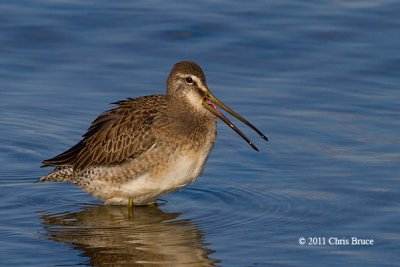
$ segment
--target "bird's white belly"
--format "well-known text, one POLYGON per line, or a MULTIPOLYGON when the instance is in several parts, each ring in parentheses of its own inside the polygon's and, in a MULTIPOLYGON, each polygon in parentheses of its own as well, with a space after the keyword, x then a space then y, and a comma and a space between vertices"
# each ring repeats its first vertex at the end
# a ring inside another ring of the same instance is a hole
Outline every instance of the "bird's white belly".
MULTIPOLYGON (((196 179, 201 173, 209 152, 209 150, 201 154, 186 155, 182 154, 178 155, 172 159, 167 169, 155 176, 149 172, 141 175, 126 183, 121 187, 121 191, 123 191, 126 199, 122 199, 117 202, 123 202, 127 201, 127 198, 131 198, 135 204, 145 204, 153 202, 157 199, 157 197, 163 194, 174 191, 185 186, 190 183, 195 181, 196 179)), ((116 202, 115 198, 114 201, 108 201, 111 202, 116 202)))

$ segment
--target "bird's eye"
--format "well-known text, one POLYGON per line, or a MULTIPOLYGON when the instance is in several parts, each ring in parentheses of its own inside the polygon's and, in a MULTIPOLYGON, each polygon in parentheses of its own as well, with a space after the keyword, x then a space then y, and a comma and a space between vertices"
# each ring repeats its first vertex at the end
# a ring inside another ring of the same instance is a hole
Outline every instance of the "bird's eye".
POLYGON ((188 84, 193 84, 193 79, 190 77, 188 77, 185 79, 188 84))

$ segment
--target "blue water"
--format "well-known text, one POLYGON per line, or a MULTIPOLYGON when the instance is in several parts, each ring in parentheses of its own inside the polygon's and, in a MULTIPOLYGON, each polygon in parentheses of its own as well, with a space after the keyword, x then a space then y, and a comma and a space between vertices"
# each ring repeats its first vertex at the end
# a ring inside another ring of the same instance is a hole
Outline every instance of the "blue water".
POLYGON ((398 266, 400 242, 400 33, 400 6, 397 1, 300 1, 204 1, 198 4, 177 1, 1 1, 0 9, 0 266, 73 266, 82 265, 107 266, 398 266), (197 182, 180 191, 164 196, 156 208, 136 208, 132 214, 126 208, 105 206, 98 200, 70 184, 33 184, 35 180, 50 170, 39 168, 40 162, 65 150, 76 143, 94 118, 109 107, 109 103, 125 98, 164 92, 166 77, 173 64, 184 59, 196 60, 203 68, 210 88, 215 95, 252 122, 269 136, 270 142, 266 143, 244 126, 238 124, 260 149, 258 154, 223 123, 219 124, 218 139, 204 172, 197 182), (353 237, 374 240, 373 245, 342 244, 353 237), (301 237, 305 237, 306 245, 298 244, 301 237))

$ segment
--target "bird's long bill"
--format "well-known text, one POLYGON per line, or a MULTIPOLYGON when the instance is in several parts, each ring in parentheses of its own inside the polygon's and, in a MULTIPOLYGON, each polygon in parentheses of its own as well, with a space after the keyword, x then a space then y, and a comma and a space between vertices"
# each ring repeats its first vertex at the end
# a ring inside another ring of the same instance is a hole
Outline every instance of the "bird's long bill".
POLYGON ((230 127, 246 141, 254 150, 259 151, 257 147, 242 133, 240 129, 235 126, 230 120, 219 111, 216 105, 217 105, 238 119, 258 133, 262 138, 268 141, 268 139, 266 135, 265 135, 253 125, 241 116, 235 112, 214 96, 209 92, 207 93, 209 94, 205 97, 205 101, 204 106, 212 113, 223 121, 230 127))

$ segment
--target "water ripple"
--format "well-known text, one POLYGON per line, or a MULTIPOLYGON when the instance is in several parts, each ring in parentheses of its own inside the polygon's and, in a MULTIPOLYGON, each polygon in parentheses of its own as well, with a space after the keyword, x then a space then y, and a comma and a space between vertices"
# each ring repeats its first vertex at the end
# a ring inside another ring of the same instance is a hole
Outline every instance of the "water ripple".
POLYGON ((192 220, 199 224, 210 234, 215 234, 224 229, 230 229, 238 227, 249 227, 250 225, 264 231, 274 231, 278 228, 282 230, 289 228, 297 224, 301 224, 305 226, 323 222, 330 219, 323 216, 318 216, 326 210, 338 209, 334 206, 335 200, 335 195, 324 192, 319 192, 283 189, 270 189, 261 187, 255 188, 255 184, 242 184, 239 186, 235 184, 221 183, 215 184, 201 182, 174 195, 168 202, 168 206, 178 206, 184 203, 184 207, 198 207, 195 212, 191 210, 185 210, 183 214, 188 214, 192 220))

